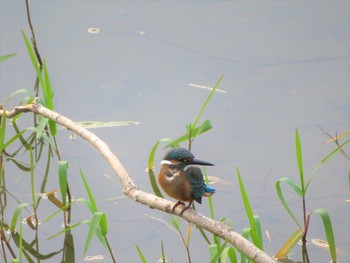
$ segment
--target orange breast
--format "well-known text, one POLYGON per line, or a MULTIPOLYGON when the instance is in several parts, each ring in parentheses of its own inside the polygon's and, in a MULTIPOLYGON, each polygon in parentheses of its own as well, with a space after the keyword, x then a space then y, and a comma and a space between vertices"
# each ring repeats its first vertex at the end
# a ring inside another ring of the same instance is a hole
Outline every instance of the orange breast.
POLYGON ((194 200, 191 196, 191 187, 189 182, 184 174, 179 171, 174 171, 168 170, 168 166, 167 165, 163 165, 159 174, 158 175, 158 181, 160 185, 167 194, 171 197, 176 199, 177 200, 189 202, 194 200), (169 173, 172 174, 172 172, 174 172, 174 176, 168 176, 165 174, 169 173))

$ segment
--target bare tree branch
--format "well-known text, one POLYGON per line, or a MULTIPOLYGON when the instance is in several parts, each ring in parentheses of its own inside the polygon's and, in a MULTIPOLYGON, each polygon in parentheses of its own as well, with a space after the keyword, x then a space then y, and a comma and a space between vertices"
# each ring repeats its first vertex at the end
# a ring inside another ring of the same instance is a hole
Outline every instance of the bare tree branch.
MULTIPOLYGON (((153 208, 169 213, 171 212, 174 203, 168 200, 160 198, 150 193, 141 191, 138 186, 136 186, 119 160, 112 152, 106 143, 94 134, 68 118, 44 107, 36 101, 25 106, 19 106, 10 111, 6 111, 6 116, 10 118, 21 112, 32 112, 40 115, 52 120, 70 130, 93 145, 102 155, 108 162, 118 177, 125 195, 135 201, 153 208)), ((246 239, 234 231, 226 224, 222 222, 213 220, 191 209, 184 211, 182 217, 188 221, 220 237, 230 243, 236 248, 245 254, 251 259, 258 263, 276 263, 276 261, 264 252, 259 249, 246 239)), ((175 210, 174 214, 179 215, 181 211, 180 206, 175 210)), ((0 110, 0 116, 3 116, 5 110, 0 110)))

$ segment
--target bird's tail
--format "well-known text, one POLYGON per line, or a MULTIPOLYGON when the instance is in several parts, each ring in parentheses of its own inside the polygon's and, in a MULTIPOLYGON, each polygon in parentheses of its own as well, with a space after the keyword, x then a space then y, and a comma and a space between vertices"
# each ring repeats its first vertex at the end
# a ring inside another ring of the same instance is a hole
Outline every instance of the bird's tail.
POLYGON ((205 191, 203 195, 203 196, 208 197, 214 194, 215 193, 215 189, 207 185, 205 187, 205 191))

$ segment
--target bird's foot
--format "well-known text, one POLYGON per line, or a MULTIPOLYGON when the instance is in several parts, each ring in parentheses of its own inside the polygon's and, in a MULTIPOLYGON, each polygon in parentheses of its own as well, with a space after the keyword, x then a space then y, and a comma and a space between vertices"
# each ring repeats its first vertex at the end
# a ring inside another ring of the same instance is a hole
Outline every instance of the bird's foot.
MULTIPOLYGON (((180 201, 179 201, 173 206, 172 211, 173 214, 175 210, 175 208, 179 205, 184 205, 186 204, 180 201)), ((182 213, 182 212, 181 211, 181 213, 182 213)))
POLYGON ((183 208, 179 215, 181 216, 185 210, 189 209, 191 204, 190 205, 183 208))
POLYGON ((185 211, 190 208, 191 208, 191 206, 193 202, 193 201, 188 204, 190 205, 186 206, 184 205, 186 204, 180 201, 178 201, 174 206, 172 210, 172 213, 174 213, 176 207, 181 204, 185 206, 181 211, 179 215, 181 216, 184 212, 185 211))

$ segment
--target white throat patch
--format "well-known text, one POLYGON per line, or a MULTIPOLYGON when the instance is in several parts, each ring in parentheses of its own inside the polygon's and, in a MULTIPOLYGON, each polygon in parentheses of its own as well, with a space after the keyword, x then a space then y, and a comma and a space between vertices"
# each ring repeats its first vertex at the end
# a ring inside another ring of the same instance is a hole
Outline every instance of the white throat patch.
POLYGON ((163 160, 159 163, 163 165, 163 164, 170 165, 172 164, 171 161, 166 160, 163 160))

